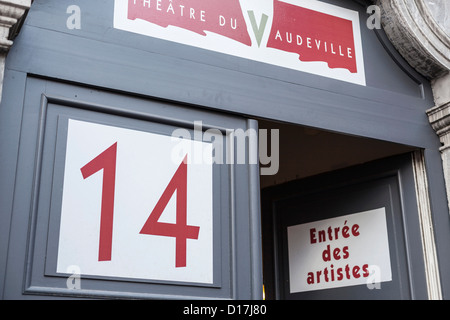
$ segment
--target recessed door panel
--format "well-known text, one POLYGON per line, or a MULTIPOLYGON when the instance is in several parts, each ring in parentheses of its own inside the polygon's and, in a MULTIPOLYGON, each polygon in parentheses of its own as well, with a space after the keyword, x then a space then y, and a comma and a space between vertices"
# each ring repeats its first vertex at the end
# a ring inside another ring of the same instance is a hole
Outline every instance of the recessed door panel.
POLYGON ((413 245, 420 243, 420 234, 412 232, 418 228, 417 210, 407 210, 404 202, 415 203, 414 185, 401 184, 407 181, 407 175, 411 173, 410 156, 406 155, 377 162, 298 181, 276 188, 265 190, 263 196, 271 197, 274 240, 274 298, 285 299, 409 299, 421 297, 426 294, 424 282, 423 264, 421 247, 417 247, 414 255, 411 254, 413 245))

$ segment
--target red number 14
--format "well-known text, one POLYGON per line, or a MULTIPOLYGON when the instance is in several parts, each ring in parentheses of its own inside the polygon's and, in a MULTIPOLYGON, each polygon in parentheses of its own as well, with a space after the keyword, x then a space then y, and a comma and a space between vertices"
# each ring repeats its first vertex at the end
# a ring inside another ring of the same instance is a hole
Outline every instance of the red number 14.
MULTIPOLYGON (((186 267, 187 239, 198 239, 200 227, 187 225, 187 154, 173 176, 141 230, 139 234, 144 234, 171 237, 176 238, 175 253, 175 267, 186 267), (176 190, 176 223, 167 223, 158 221, 176 190)), ((117 143, 115 143, 80 169, 84 179, 103 169, 102 197, 100 218, 99 261, 110 261, 112 253, 112 239, 114 208, 115 179, 116 165, 117 143)))

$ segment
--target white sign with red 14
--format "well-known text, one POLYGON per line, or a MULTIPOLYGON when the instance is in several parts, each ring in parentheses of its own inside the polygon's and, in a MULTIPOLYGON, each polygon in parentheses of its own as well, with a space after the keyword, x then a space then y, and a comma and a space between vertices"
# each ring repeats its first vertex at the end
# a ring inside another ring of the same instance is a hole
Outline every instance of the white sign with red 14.
POLYGON ((69 266, 78 265, 83 275, 189 282, 213 284, 213 231, 212 198, 212 144, 134 130, 69 119, 68 128, 62 206, 58 249, 57 272, 64 274, 69 266), (204 162, 191 163, 191 150, 202 150, 204 162), (176 153, 174 148, 187 151, 176 153))

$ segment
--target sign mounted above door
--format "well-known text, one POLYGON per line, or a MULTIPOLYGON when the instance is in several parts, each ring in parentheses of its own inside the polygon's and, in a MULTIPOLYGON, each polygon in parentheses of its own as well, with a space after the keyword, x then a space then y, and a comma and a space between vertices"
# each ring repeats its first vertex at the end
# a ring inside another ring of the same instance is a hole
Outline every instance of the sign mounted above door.
POLYGON ((359 16, 359 12, 314 0, 266 0, 262 1, 246 0, 221 1, 201 0, 190 1, 184 0, 115 0, 114 17, 114 28, 227 54, 357 84, 366 85, 359 16))
POLYGON ((380 208, 374 210, 287 227, 289 263, 290 291, 292 293, 343 287, 378 282, 391 281, 392 278, 385 208, 380 208))

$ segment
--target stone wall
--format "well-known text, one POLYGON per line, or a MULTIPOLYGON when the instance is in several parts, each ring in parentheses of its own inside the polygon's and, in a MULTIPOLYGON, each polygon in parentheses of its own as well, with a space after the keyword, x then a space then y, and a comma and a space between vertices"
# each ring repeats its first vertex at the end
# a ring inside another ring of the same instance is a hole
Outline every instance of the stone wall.
POLYGON ((32 0, 0 0, 0 100, 1 98, 4 70, 6 55, 13 43, 11 39, 10 34, 11 29, 15 27, 28 9, 30 8, 32 0))

